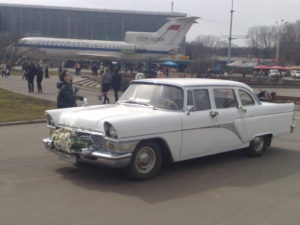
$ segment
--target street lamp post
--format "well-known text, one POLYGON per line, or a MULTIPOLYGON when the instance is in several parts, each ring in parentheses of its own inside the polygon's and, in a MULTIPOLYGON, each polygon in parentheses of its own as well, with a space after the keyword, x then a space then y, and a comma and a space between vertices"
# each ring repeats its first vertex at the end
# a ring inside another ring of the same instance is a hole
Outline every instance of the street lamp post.
POLYGON ((277 29, 277 34, 276 49, 276 60, 278 64, 279 62, 280 46, 280 40, 281 26, 284 22, 284 21, 282 18, 280 21, 276 21, 277 29))
POLYGON ((230 63, 231 59, 231 50, 232 34, 232 28, 233 14, 234 10, 233 9, 233 0, 232 1, 230 13, 231 14, 230 19, 230 27, 228 41, 229 41, 228 48, 228 56, 227 63, 230 63))

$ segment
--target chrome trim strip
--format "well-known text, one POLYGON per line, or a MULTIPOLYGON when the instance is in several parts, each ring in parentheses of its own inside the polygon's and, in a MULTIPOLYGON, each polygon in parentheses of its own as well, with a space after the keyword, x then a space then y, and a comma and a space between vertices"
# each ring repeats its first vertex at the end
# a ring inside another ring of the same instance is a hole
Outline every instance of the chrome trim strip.
POLYGON ((224 124, 213 127, 214 128, 223 128, 228 130, 232 132, 242 141, 242 139, 238 132, 237 131, 233 123, 228 123, 230 124, 224 124))
POLYGON ((107 159, 112 160, 117 160, 121 159, 130 158, 132 157, 132 153, 118 154, 108 153, 110 152, 104 153, 96 151, 95 151, 91 153, 91 156, 99 158, 107 159))

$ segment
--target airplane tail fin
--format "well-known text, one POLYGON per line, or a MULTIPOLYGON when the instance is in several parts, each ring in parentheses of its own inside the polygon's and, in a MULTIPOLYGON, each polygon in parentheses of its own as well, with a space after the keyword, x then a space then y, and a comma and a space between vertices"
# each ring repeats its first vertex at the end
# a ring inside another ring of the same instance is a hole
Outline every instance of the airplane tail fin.
POLYGON ((198 23, 195 21, 200 17, 180 17, 176 18, 169 18, 169 21, 165 24, 157 31, 153 33, 149 32, 126 32, 125 39, 126 42, 134 43, 139 44, 152 44, 161 45, 178 46, 184 39, 186 34, 191 27, 194 23, 198 23))

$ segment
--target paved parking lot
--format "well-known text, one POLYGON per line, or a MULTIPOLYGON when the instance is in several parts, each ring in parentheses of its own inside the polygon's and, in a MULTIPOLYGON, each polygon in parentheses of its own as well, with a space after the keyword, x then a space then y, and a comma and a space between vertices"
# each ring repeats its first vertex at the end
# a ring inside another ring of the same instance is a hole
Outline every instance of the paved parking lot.
POLYGON ((291 225, 298 225, 300 220, 300 170, 299 129, 292 135, 284 136, 274 140, 273 145, 263 157, 257 158, 248 158, 240 151, 217 155, 165 166, 157 178, 144 182, 135 182, 128 180, 121 171, 108 169, 103 167, 86 165, 75 167, 68 163, 60 160, 42 146, 41 139, 47 135, 46 124, 23 125, 0 127, 1 140, 0 145, 0 224, 7 225, 29 224, 34 225, 64 225, 68 224, 77 225, 92 225, 96 224, 115 225, 159 225, 163 224, 182 225, 291 225))

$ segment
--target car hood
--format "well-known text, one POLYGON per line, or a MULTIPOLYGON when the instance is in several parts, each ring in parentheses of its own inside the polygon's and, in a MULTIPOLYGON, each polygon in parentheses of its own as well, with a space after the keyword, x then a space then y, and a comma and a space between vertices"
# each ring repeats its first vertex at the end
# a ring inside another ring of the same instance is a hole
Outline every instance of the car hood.
POLYGON ((133 105, 128 105, 111 104, 107 105, 103 105, 84 107, 77 107, 64 109, 48 110, 47 112, 54 120, 57 125, 99 132, 104 133, 104 123, 107 122, 111 124, 116 128, 119 138, 132 137, 139 135, 143 135, 164 132, 172 132, 181 129, 181 116, 184 112, 177 112, 155 109, 150 107, 133 105))

